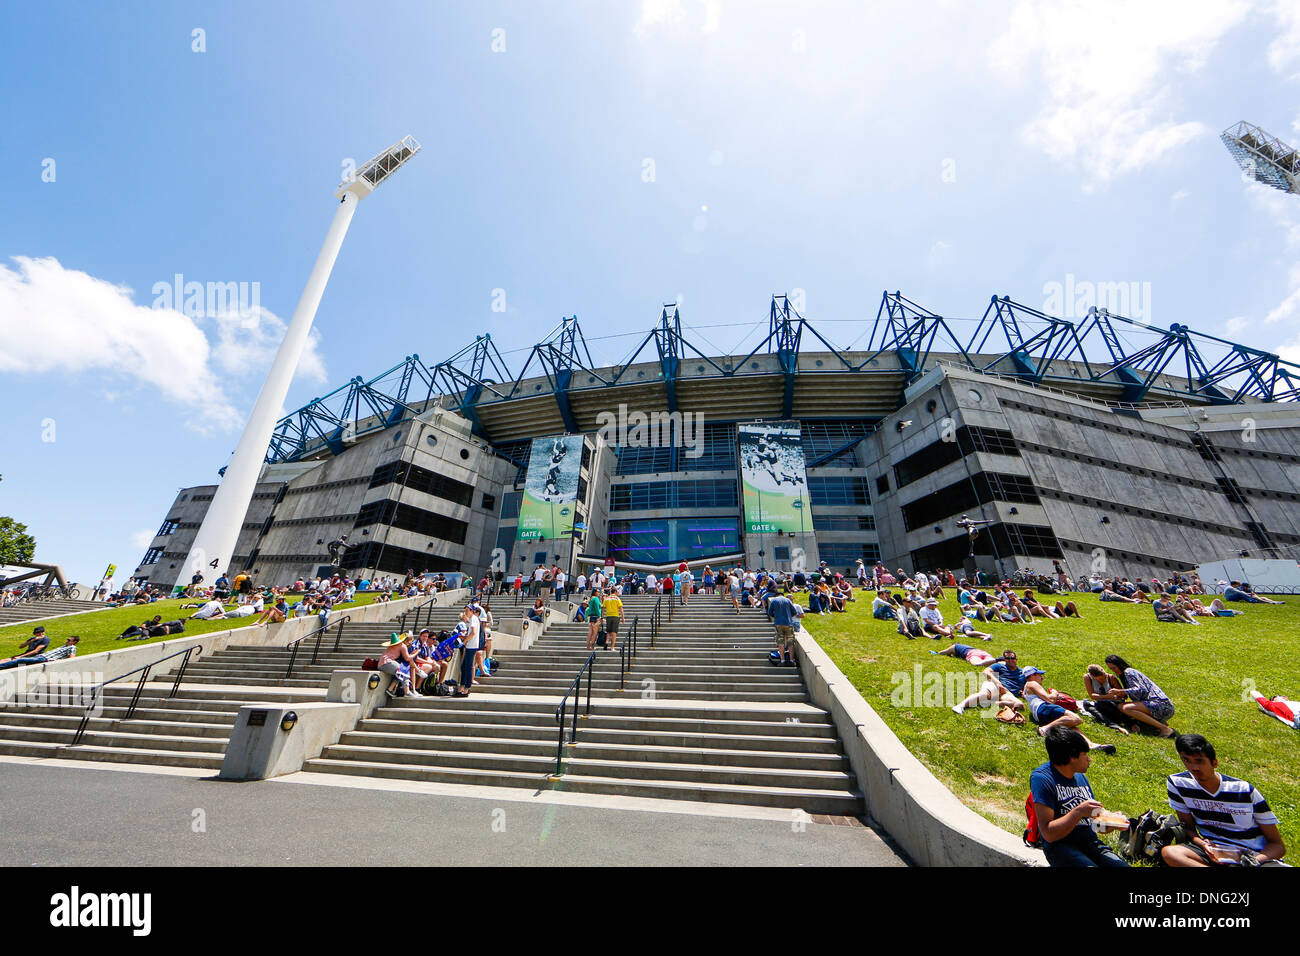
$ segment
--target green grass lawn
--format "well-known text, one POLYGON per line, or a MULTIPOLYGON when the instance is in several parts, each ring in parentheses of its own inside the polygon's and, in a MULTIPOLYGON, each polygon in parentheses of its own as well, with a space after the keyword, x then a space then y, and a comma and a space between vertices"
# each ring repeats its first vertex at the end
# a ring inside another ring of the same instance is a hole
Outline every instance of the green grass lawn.
MULTIPOLYGON (((1291 849, 1300 851, 1300 784, 1296 775, 1297 732, 1261 711, 1244 689, 1250 680, 1264 695, 1300 696, 1300 664, 1295 655, 1295 639, 1300 630, 1300 598, 1290 597, 1286 606, 1232 605, 1246 613, 1235 618, 1200 618, 1201 626, 1156 623, 1150 605, 1101 604, 1095 595, 1073 595, 1085 619, 1041 622, 1035 625, 987 624, 977 628, 995 635, 990 642, 964 640, 997 656, 1007 649, 1016 650, 1021 667, 1036 666, 1046 671, 1042 684, 1084 700, 1083 675, 1087 666, 1114 652, 1152 679, 1173 701, 1177 711, 1169 724, 1178 731, 1202 733, 1216 748, 1220 772, 1254 782, 1280 819, 1282 837, 1291 849)), ((958 659, 929 654, 950 644, 925 637, 910 641, 897 633, 895 622, 874 620, 870 613, 871 592, 860 592, 847 613, 804 617, 805 627, 906 746, 968 806, 1018 836, 1024 826, 1029 773, 1046 759, 1045 748, 1032 723, 1010 727, 970 709, 959 717, 948 708, 954 701, 903 697, 901 675, 914 679, 918 663, 924 671, 958 675, 981 670, 958 659)), ((1183 768, 1171 740, 1112 731, 1086 717, 1080 730, 1094 742, 1116 744, 1117 756, 1095 754, 1087 775, 1104 807, 1135 816, 1148 809, 1169 812, 1163 780, 1183 768)), ((947 623, 957 618, 956 592, 949 589, 939 607, 947 623)))
MULTIPOLYGON (((249 626, 257 617, 204 621, 187 619, 195 609, 180 610, 181 603, 196 603, 192 600, 168 599, 145 605, 113 608, 39 621, 20 622, 0 627, 0 658, 6 658, 20 652, 19 644, 30 636, 34 627, 43 623, 50 638, 50 648, 61 645, 67 637, 74 634, 80 636, 77 656, 168 640, 178 636, 185 637, 249 626), (165 621, 181 619, 186 621, 185 634, 142 640, 116 639, 130 625, 137 625, 157 614, 165 621)), ((377 593, 361 593, 352 604, 336 606, 336 610, 342 612, 371 603, 377 598, 377 593)), ((295 597, 289 601, 290 605, 297 602, 295 597)))

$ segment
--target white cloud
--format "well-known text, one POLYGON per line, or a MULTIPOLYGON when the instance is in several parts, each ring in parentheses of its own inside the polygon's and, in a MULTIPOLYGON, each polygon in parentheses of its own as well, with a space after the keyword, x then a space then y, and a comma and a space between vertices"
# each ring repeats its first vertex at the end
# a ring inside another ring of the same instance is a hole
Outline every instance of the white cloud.
MULTIPOLYGON (((1300 3, 1295 0, 1275 0, 1273 7, 1277 32, 1266 52, 1271 69, 1279 73, 1284 73, 1300 61, 1300 3)), ((1300 74, 1293 74, 1293 79, 1300 74)))
POLYGON ((1029 69, 1038 72, 1045 84, 1046 100, 1037 116, 1021 131, 1025 141, 1072 168, 1081 169, 1090 188, 1159 161, 1184 144, 1208 131, 1203 123, 1175 117, 1177 76, 1198 71, 1222 36, 1245 18, 1250 6, 1243 0, 1158 0, 1137 4, 1116 0, 1043 4, 1021 0, 1011 17, 1006 31, 989 47, 989 58, 995 69, 1021 78, 1029 69))
POLYGON ((134 548, 138 550, 143 550, 148 548, 155 536, 155 531, 148 529, 145 529, 134 532, 131 536, 131 542, 134 548))
POLYGON ((1181 201, 1189 196, 1191 192, 1181 189, 1171 195, 1171 202, 1176 203, 1181 201))
MULTIPOLYGON (((133 386, 153 389, 161 399, 184 410, 187 425, 203 432, 235 430, 242 422, 242 413, 232 404, 231 389, 269 366, 286 324, 260 307, 249 320, 226 314, 211 320, 195 320, 173 309, 145 307, 132 301, 132 290, 63 266, 54 258, 14 257, 16 268, 0 265, 0 372, 30 375, 72 376, 100 387, 126 382, 133 386), (211 341, 200 324, 210 322, 214 326, 215 342, 211 341)), ((324 369, 312 338, 298 372, 323 381, 324 369)))
POLYGON ((1236 316, 1227 320, 1226 327, 1228 333, 1234 334, 1247 328, 1251 323, 1248 317, 1244 316, 1236 316))

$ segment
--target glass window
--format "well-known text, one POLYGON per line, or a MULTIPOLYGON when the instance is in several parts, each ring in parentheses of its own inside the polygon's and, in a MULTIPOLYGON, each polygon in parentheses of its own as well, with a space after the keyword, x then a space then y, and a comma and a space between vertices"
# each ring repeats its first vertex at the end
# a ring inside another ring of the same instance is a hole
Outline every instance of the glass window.
POLYGON ((720 517, 641 519, 610 521, 608 553, 623 560, 640 563, 668 563, 679 559, 692 560, 739 551, 739 523, 735 515, 720 517))
POLYGON ((819 539, 817 544, 820 560, 824 561, 834 570, 842 571, 853 568, 860 557, 867 565, 872 565, 881 558, 878 544, 874 542, 824 542, 819 539))
POLYGON ((861 476, 829 476, 817 475, 808 477, 808 484, 811 503, 815 507, 819 505, 831 506, 842 505, 870 505, 870 497, 866 479, 861 476))
MULTIPOLYGON (((801 441, 807 461, 812 462, 863 437, 875 429, 875 423, 861 420, 846 420, 842 421, 809 421, 801 423, 801 441)), ((855 448, 848 448, 831 458, 819 463, 825 465, 856 466, 855 448)))
POLYGON ((813 530, 830 531, 875 531, 874 515, 813 515, 813 530))
POLYGON ((613 485, 610 492, 610 511, 686 508, 737 508, 736 484, 732 479, 706 480, 660 481, 613 485))
POLYGON ((678 467, 683 471, 735 470, 737 466, 737 447, 734 427, 733 423, 717 422, 707 422, 695 429, 693 437, 698 444, 695 448, 683 448, 679 450, 678 467), (692 453, 698 453, 696 457, 691 457, 692 453))

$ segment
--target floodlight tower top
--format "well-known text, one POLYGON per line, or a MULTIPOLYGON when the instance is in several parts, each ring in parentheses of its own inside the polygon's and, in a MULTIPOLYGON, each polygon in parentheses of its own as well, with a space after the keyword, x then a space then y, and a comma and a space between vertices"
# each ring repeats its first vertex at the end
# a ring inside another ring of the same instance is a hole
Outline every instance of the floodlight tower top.
POLYGON ((408 135, 360 166, 350 180, 343 181, 336 190, 336 196, 341 199, 350 192, 359 200, 369 195, 381 183, 423 148, 413 137, 408 135))

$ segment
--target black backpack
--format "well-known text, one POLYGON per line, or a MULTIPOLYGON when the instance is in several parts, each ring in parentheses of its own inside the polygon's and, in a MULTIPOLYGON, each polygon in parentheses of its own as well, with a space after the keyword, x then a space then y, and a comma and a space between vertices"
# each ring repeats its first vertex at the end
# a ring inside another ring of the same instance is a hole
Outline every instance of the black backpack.
POLYGON ((1119 853, 1124 859, 1130 862, 1162 863, 1161 851, 1165 846, 1188 842, 1186 831, 1176 815, 1170 814, 1163 815, 1149 809, 1138 818, 1131 819, 1129 828, 1119 840, 1119 853))

